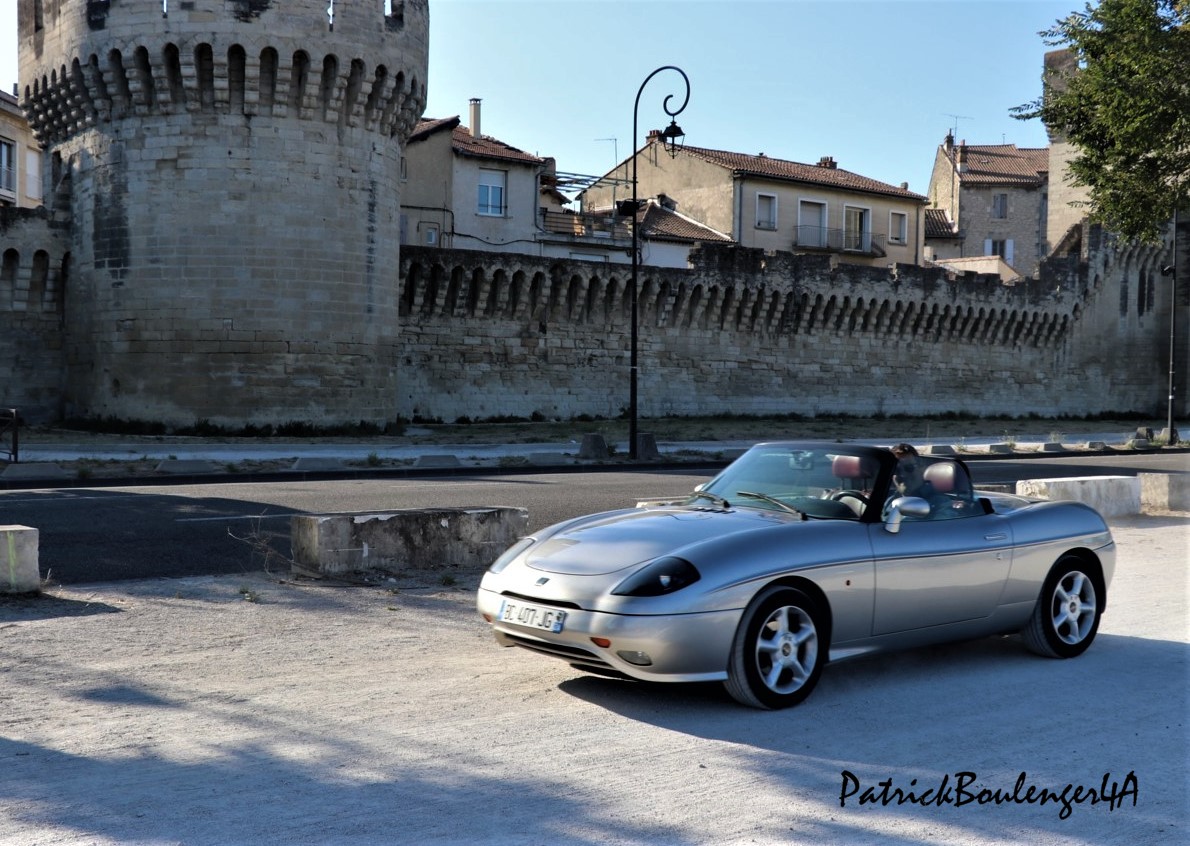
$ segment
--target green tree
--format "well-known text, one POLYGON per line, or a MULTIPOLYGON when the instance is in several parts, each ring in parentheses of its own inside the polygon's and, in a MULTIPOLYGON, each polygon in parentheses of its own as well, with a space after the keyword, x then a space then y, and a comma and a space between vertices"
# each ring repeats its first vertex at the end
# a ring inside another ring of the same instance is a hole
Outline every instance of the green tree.
POLYGON ((1074 183, 1088 188, 1088 216, 1123 236, 1149 242, 1158 241, 1174 210, 1186 205, 1190 167, 1190 0, 1101 0, 1097 5, 1087 4, 1084 12, 1074 12, 1041 34, 1049 45, 1071 49, 1075 61, 1070 72, 1046 80, 1042 98, 1012 109, 1013 116, 1022 119, 1041 118, 1052 131, 1062 135, 1078 149, 1069 166, 1074 183))

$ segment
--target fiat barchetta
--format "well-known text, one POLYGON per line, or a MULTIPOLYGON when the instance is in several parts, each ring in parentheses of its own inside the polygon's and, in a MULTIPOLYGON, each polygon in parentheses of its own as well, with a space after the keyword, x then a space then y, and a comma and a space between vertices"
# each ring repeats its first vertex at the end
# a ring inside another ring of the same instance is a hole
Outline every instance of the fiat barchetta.
POLYGON ((737 702, 767 710, 795 705, 810 694, 828 661, 985 636, 1018 634, 1028 650, 1052 658, 1075 658, 1095 639, 1114 569, 1115 547, 1108 525, 1093 508, 1078 502, 1038 501, 975 489, 967 465, 956 457, 912 456, 912 467, 884 448, 836 443, 778 442, 756 445, 707 483, 682 496, 565 521, 519 540, 489 567, 478 590, 477 606, 501 645, 521 647, 589 671, 651 681, 722 681, 737 702), (918 478, 910 490, 902 477, 918 478))

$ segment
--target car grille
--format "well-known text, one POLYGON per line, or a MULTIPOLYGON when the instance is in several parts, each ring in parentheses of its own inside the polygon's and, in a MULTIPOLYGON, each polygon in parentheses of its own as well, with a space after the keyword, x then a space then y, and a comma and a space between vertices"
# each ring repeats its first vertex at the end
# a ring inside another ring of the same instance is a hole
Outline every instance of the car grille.
POLYGON ((545 642, 519 636, 505 631, 501 634, 510 642, 516 645, 541 654, 562 659, 574 664, 606 667, 611 666, 596 654, 588 650, 570 645, 545 642))
POLYGON ((521 600, 535 604, 567 609, 582 610, 582 607, 576 603, 564 601, 559 601, 543 599, 539 597, 521 594, 509 591, 504 591, 500 595, 521 600))

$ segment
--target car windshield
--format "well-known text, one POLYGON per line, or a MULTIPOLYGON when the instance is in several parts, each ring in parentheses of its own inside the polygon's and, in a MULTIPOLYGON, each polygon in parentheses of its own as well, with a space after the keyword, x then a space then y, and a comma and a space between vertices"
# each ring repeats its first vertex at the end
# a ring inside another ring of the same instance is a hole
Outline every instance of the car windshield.
POLYGON ((712 494, 725 500, 732 506, 774 510, 796 510, 807 518, 824 519, 859 519, 865 514, 882 463, 877 450, 841 445, 763 444, 754 447, 701 489, 704 494, 712 494))

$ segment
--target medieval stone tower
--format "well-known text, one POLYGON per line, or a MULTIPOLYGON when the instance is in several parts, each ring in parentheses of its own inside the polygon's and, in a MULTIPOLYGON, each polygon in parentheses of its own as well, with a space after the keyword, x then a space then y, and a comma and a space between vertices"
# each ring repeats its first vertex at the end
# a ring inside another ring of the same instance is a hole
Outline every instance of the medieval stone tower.
POLYGON ((402 146, 425 104, 429 0, 19 0, 21 100, 47 158, 44 195, 70 205, 69 251, 62 259, 66 414, 187 424, 200 420, 231 426, 315 420, 321 424, 387 421, 396 417, 400 163, 402 146))

